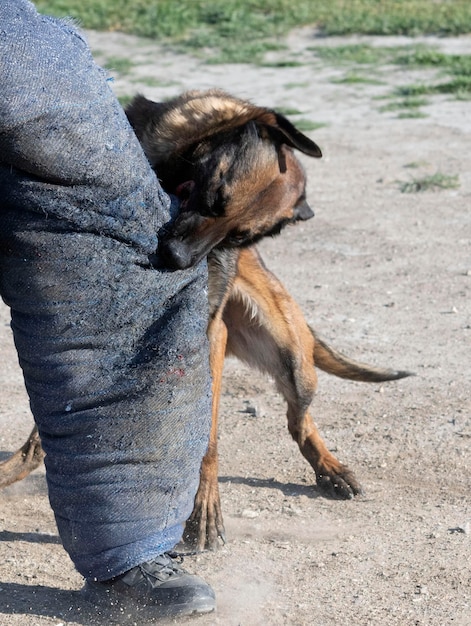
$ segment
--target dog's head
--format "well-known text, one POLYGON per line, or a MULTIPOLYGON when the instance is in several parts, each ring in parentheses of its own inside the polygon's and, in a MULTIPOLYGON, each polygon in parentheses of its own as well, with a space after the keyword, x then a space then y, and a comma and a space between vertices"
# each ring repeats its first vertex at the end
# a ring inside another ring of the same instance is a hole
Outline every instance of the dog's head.
POLYGON ((215 247, 237 247, 250 245, 265 236, 278 233, 285 224, 308 219, 314 215, 305 198, 305 174, 293 151, 297 149, 310 156, 321 157, 321 151, 315 143, 299 131, 283 116, 276 112, 238 99, 218 90, 205 92, 188 92, 166 103, 154 103, 141 96, 136 97, 126 112, 148 158, 167 192, 176 194, 181 200, 180 213, 171 224, 166 225, 160 238, 160 250, 167 264, 173 268, 183 269, 196 264, 215 247))

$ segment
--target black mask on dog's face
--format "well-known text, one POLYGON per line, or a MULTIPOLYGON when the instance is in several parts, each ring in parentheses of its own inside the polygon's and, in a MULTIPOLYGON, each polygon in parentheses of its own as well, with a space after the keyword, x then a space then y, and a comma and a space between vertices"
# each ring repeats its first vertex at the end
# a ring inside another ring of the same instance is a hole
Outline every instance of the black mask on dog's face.
POLYGON ((159 251, 167 266, 176 269, 185 269, 199 262, 214 248, 241 247, 251 245, 263 237, 278 234, 286 224, 309 219, 314 215, 305 198, 305 174, 293 151, 284 144, 279 143, 279 132, 276 140, 254 122, 231 132, 231 136, 218 137, 218 142, 202 142, 191 155, 185 155, 185 161, 193 163, 193 180, 178 186, 175 191, 182 201, 180 212, 175 221, 165 226, 160 237, 159 251))
POLYGON ((305 176, 301 166, 293 154, 293 148, 313 157, 321 157, 320 148, 278 112, 236 98, 220 90, 187 92, 167 102, 156 103, 138 95, 125 111, 166 192, 179 194, 181 201, 180 214, 162 228, 159 237, 159 253, 170 268, 186 268, 196 264, 214 248, 219 248, 251 245, 262 237, 278 233, 285 224, 311 218, 313 214, 305 199, 305 176))

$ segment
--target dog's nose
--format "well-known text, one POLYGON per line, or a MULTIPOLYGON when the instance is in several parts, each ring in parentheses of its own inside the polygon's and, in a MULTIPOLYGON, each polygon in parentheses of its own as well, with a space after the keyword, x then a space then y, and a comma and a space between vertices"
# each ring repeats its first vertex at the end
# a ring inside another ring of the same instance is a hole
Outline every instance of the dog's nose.
POLYGON ((180 270, 189 268, 194 263, 188 246, 184 242, 176 240, 160 241, 158 251, 164 262, 165 266, 171 269, 180 270))
POLYGON ((294 216, 295 220, 304 221, 310 219, 315 215, 313 211, 307 202, 303 201, 297 205, 294 210, 294 216))

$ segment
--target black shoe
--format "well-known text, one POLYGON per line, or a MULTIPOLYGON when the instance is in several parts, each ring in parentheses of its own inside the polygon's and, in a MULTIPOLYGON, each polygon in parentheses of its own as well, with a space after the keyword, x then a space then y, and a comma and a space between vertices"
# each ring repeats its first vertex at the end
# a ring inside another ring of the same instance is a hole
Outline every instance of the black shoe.
POLYGON ((143 563, 116 577, 106 581, 87 581, 81 593, 88 601, 94 604, 100 614, 102 610, 109 611, 111 617, 118 617, 121 623, 131 623, 136 617, 141 625, 143 619, 150 620, 212 612, 215 608, 215 595, 211 587, 200 578, 185 571, 176 558, 168 554, 163 554, 148 562, 143 563))

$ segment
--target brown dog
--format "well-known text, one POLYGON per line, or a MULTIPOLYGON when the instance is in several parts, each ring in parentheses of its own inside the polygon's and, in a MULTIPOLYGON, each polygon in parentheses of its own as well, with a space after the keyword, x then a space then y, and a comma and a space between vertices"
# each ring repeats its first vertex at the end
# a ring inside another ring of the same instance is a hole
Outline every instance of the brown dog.
MULTIPOLYGON (((200 481, 193 512, 186 525, 185 536, 199 550, 218 547, 218 537, 225 538, 218 489, 217 425, 223 365, 226 354, 231 354, 272 376, 288 404, 288 428, 303 454, 315 471, 318 487, 330 496, 347 499, 361 492, 361 488, 352 472, 328 451, 308 411, 317 385, 315 365, 334 375, 359 381, 376 382, 403 378, 407 372, 373 368, 353 361, 330 348, 309 328, 299 307, 276 277, 266 269, 253 243, 264 236, 275 234, 286 224, 311 218, 313 214, 305 198, 305 174, 292 149, 320 158, 321 152, 315 143, 301 133, 282 115, 214 90, 207 92, 189 92, 166 103, 153 103, 138 95, 126 112, 165 190, 181 197, 181 209, 178 216, 160 232, 160 247, 167 266, 176 269, 186 268, 208 256, 210 316, 208 331, 213 389, 212 426, 209 447, 202 464, 200 481)), ((0 485, 8 484, 25 476, 42 461, 42 453, 37 433, 33 431, 25 445, 0 467, 0 485)))

